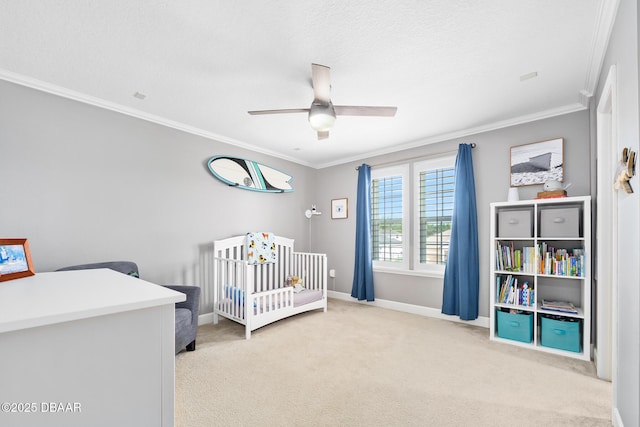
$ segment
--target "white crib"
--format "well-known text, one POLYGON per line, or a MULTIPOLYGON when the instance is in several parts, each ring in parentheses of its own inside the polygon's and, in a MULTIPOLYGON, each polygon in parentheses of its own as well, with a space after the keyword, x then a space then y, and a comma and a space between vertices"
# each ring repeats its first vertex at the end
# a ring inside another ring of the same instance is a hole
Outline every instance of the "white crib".
POLYGON ((252 331, 271 323, 293 315, 312 310, 320 309, 327 310, 327 261, 326 254, 293 252, 294 239, 275 236, 277 262, 268 264, 250 264, 246 262, 245 235, 214 241, 213 264, 213 290, 214 308, 213 323, 217 324, 220 316, 245 325, 245 339, 250 339, 252 331), (291 286, 286 286, 286 279, 288 275, 300 277, 305 290, 296 294, 291 286))

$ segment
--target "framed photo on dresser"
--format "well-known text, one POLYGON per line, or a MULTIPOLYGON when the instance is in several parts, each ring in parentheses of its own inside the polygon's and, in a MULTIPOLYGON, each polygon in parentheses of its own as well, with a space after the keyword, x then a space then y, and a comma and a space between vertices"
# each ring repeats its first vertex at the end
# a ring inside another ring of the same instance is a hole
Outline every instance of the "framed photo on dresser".
POLYGON ((33 267, 27 239, 0 239, 0 282, 24 277, 31 276, 35 274, 33 267))

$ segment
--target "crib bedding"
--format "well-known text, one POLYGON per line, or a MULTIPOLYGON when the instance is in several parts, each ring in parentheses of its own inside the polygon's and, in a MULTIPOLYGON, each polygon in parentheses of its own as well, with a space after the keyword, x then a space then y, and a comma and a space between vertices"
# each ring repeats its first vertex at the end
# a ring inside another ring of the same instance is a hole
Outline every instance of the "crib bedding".
POLYGON ((252 233, 248 233, 246 239, 246 253, 248 264, 264 264, 275 263, 277 260, 277 255, 274 234, 269 232, 254 232, 252 233))

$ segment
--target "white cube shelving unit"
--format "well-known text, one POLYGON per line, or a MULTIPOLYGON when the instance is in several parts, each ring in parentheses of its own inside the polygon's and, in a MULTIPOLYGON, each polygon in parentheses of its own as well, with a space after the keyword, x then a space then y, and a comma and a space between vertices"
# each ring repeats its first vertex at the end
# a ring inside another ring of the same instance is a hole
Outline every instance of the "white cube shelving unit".
POLYGON ((528 200, 513 202, 497 202, 490 205, 491 230, 490 249, 490 339, 497 341, 585 360, 591 360, 591 198, 587 196, 528 200), (530 298, 528 303, 517 300, 505 302, 499 298, 502 286, 508 278, 517 281, 522 293, 522 284, 527 283, 527 288, 533 291, 534 298, 530 298), (571 303, 576 309, 576 313, 558 311, 541 308, 543 299, 571 303), (557 252, 582 255, 563 262, 556 262, 542 251, 551 248, 557 252), (505 315, 498 321, 498 312, 514 314, 512 322, 505 322, 505 315), (530 319, 527 325, 520 325, 521 319, 530 319), (519 326, 528 328, 533 325, 528 331, 518 331, 519 326), (577 323, 579 327, 578 337, 574 337, 577 323), (509 330, 513 326, 517 335, 513 336, 509 330), (511 262, 510 266, 505 263, 505 255, 511 262))

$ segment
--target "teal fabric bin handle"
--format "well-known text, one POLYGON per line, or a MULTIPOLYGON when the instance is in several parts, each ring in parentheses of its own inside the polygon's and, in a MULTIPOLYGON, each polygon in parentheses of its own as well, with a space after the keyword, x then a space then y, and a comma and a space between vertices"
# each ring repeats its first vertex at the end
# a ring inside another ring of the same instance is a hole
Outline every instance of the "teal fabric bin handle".
POLYGON ((520 326, 520 322, 515 321, 511 321, 510 320, 509 325, 513 327, 518 327, 520 326))
POLYGON ((566 335, 567 332, 565 330, 559 329, 552 329, 553 333, 557 335, 566 335))

